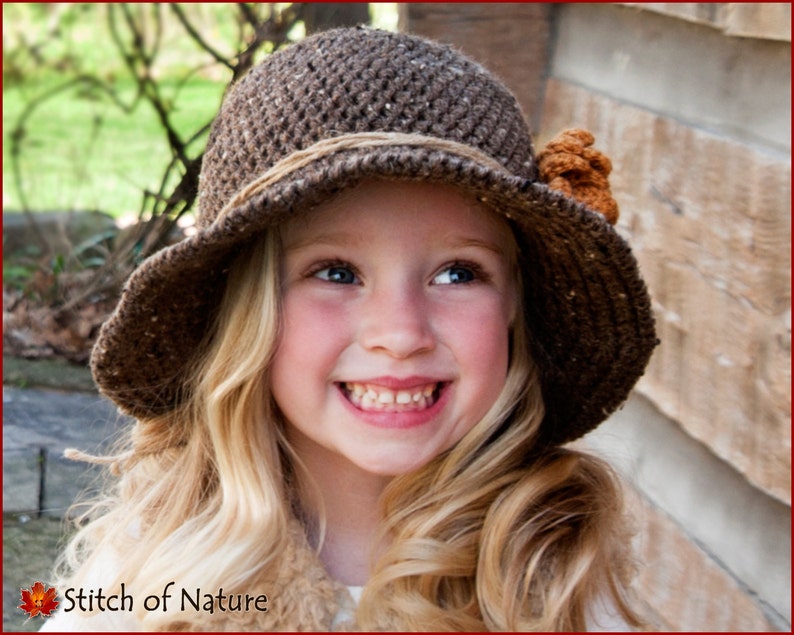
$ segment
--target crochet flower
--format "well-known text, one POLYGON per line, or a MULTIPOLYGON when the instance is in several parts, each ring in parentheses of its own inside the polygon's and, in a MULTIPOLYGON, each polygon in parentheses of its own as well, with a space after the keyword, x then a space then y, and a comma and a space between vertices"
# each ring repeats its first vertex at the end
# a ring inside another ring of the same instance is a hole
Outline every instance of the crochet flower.
POLYGON ((608 177, 612 169, 612 164, 607 156, 591 147, 595 139, 590 132, 580 129, 568 129, 549 141, 537 157, 541 179, 552 189, 560 192, 584 204, 603 215, 610 224, 614 225, 618 221, 619 211, 617 203, 612 197, 608 177))

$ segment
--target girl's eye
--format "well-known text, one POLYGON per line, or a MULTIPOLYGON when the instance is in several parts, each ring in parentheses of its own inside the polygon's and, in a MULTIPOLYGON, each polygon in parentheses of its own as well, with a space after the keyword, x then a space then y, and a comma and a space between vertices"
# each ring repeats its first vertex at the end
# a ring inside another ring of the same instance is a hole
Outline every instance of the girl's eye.
POLYGON ((479 278, 473 266, 453 265, 439 272, 433 279, 433 283, 441 285, 450 284, 461 284, 471 282, 479 278))
POLYGON ((355 273, 350 267, 342 265, 327 266, 315 272, 313 276, 322 280, 338 284, 357 284, 359 281, 355 273))

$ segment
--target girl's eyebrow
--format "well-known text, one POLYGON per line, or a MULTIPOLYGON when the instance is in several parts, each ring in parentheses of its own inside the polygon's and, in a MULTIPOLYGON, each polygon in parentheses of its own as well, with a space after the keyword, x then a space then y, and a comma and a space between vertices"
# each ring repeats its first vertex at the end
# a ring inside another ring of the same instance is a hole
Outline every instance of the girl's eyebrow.
MULTIPOLYGON (((320 245, 343 246, 357 246, 368 242, 363 234, 352 232, 337 232, 331 231, 310 236, 303 239, 285 244, 285 251, 294 252, 310 247, 320 245)), ((448 248, 466 248, 470 247, 484 249, 501 256, 507 256, 505 246, 484 239, 468 236, 447 235, 442 243, 448 248)))
POLYGON ((507 255, 505 245, 501 245, 483 239, 466 236, 458 236, 450 235, 446 237, 445 243, 450 247, 460 248, 461 247, 472 247, 485 249, 495 253, 501 256, 507 255))
MULTIPOLYGON (((339 246, 358 246, 366 243, 367 239, 365 235, 356 232, 336 231, 329 231, 313 235, 291 242, 286 242, 284 249, 289 252, 299 251, 314 246, 322 245, 339 246)), ((450 234, 446 236, 443 241, 444 246, 448 248, 466 248, 470 247, 484 249, 502 257, 508 256, 508 251, 504 245, 476 237, 450 234)))
POLYGON ((319 245, 344 246, 353 246, 362 244, 366 242, 365 235, 353 232, 329 231, 311 235, 301 239, 293 241, 285 240, 284 250, 289 251, 297 251, 309 247, 319 245))

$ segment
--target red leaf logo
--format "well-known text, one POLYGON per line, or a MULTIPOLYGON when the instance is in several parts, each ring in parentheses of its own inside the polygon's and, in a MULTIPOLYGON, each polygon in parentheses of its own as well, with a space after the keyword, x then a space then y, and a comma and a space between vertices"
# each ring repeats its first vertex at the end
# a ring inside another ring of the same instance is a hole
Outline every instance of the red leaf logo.
POLYGON ((56 599, 56 590, 54 587, 46 588, 41 582, 37 581, 30 589, 21 589, 21 594, 22 604, 18 607, 28 613, 30 618, 37 616, 35 615, 49 616, 54 609, 56 609, 59 603, 56 599))

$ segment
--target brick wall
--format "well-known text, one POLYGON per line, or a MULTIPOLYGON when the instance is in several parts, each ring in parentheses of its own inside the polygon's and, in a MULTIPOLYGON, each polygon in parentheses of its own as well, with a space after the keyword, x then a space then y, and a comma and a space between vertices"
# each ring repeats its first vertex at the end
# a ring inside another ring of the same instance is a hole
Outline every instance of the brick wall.
POLYGON ((632 503, 640 524, 637 546, 643 564, 637 587, 646 617, 659 630, 791 630, 791 564, 790 163, 790 5, 717 3, 563 4, 406 4, 401 6, 401 28, 451 42, 495 70, 522 101, 540 145, 559 130, 576 125, 590 129, 615 166, 611 187, 622 209, 618 229, 632 243, 652 294, 661 344, 628 404, 584 442, 613 461, 633 488, 632 503))

